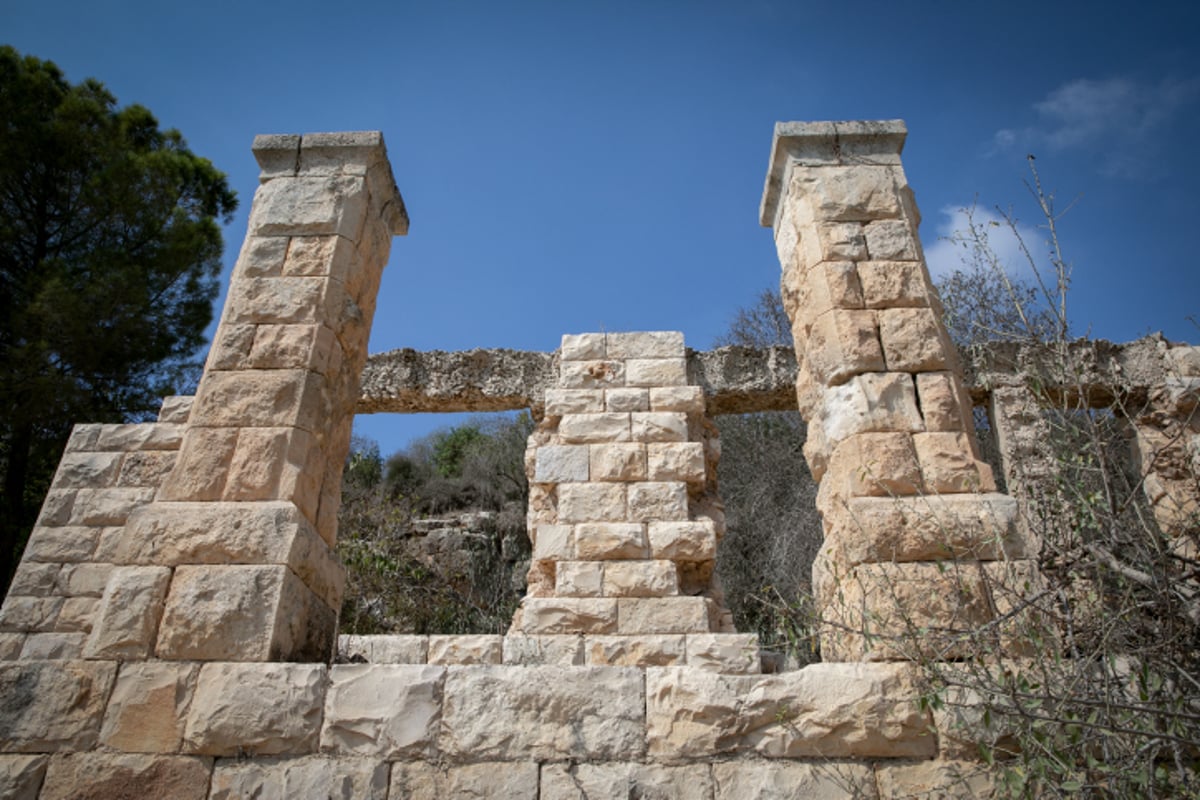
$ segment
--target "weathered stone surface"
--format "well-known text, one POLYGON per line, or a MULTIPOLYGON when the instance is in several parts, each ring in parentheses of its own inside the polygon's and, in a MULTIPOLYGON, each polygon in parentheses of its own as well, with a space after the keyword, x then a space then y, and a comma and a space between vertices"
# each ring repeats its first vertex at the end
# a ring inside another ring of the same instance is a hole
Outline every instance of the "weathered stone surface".
POLYGON ((45 633, 30 633, 25 638, 20 655, 21 659, 29 660, 36 659, 77 659, 81 657, 86 634, 75 632, 47 632, 45 633))
POLYGON ((876 776, 880 797, 884 800, 895 798, 933 797, 950 799, 957 798, 976 800, 987 800, 995 796, 995 770, 978 763, 938 760, 908 763, 881 763, 876 766, 876 776))
POLYGON ((703 442, 673 442, 671 443, 651 443, 647 445, 647 478, 651 481, 683 481, 691 483, 702 483, 707 477, 703 442))
MULTIPOLYGON (((43 524, 34 528, 26 547, 23 560, 43 562, 75 562, 87 560, 95 550, 100 534, 100 528, 80 526, 47 526, 43 524)), ((51 503, 52 499, 48 494, 46 502, 51 503)))
POLYGON ((630 414, 631 422, 631 436, 634 441, 641 442, 684 442, 688 439, 687 420, 686 415, 681 412, 654 412, 634 412, 630 414))
MULTIPOLYGON (((557 487, 559 521, 568 523, 623 522, 626 518, 626 489, 624 484, 616 483, 563 483, 557 487)), ((577 535, 577 549, 581 537, 577 535)))
POLYGON ((850 310, 834 309, 819 316, 813 323, 807 346, 808 363, 814 377, 824 385, 836 385, 857 374, 886 371, 883 352, 876 324, 876 312, 865 310, 850 310))
POLYGON ((619 332, 603 334, 607 358, 632 359, 654 359, 680 357, 684 356, 684 338, 682 333, 677 331, 650 331, 648 332, 619 332))
POLYGON ((177 451, 140 451, 125 455, 116 484, 121 487, 159 487, 173 468, 177 460, 177 451))
POLYGON ((428 663, 437 665, 496 664, 503 664, 503 637, 498 635, 433 635, 429 637, 428 663))
POLYGON ((468 800, 535 800, 547 794, 539 794, 539 764, 507 761, 457 765, 437 765, 424 762, 396 762, 392 768, 390 798, 460 798, 468 800))
POLYGON ((645 597, 641 598, 622 598, 617 601, 618 613, 617 631, 622 634, 699 633, 710 631, 707 600, 702 597, 645 597))
POLYGON ((615 599, 601 598, 541 598, 527 597, 520 608, 521 621, 518 631, 535 635, 577 633, 614 633, 617 628, 617 605, 615 599))
POLYGON ((30 661, 0 663, 0 750, 8 752, 44 752, 88 750, 96 745, 106 702, 116 674, 116 663, 93 661, 30 661))
POLYGON ((37 800, 48 760, 45 755, 0 755, 0 796, 12 800, 37 800))
POLYGON ((650 550, 654 558, 669 559, 676 561, 707 561, 715 558, 717 542, 714 523, 710 520, 696 520, 692 521, 652 521, 648 526, 650 550))
POLYGON ((585 643, 588 664, 599 666, 673 666, 686 664, 686 650, 684 635, 646 634, 642 635, 586 636, 585 643))
MULTIPOLYGON (((592 481, 626 481, 645 480, 647 476, 647 461, 646 446, 642 444, 594 444, 589 446, 590 458, 590 473, 592 481)), ((538 450, 539 462, 544 451, 552 448, 544 447, 538 450)))
POLYGON ((678 574, 675 563, 669 560, 628 560, 608 562, 603 569, 603 595, 613 597, 660 597, 679 594, 678 574))
POLYGON ((911 375, 901 373, 867 373, 849 378, 845 383, 827 388, 822 399, 820 418, 825 441, 831 446, 854 434, 869 432, 916 432, 925 430, 911 375))
POLYGON ((113 565, 108 563, 65 564, 57 576, 55 593, 68 596, 102 597, 113 570, 113 565))
POLYGON ((621 387, 625 386, 625 362, 616 360, 574 361, 563 360, 560 365, 559 378, 559 385, 563 388, 581 389, 598 388, 621 387))
POLYGON ((576 482, 584 482, 589 480, 589 447, 585 445, 545 445, 537 449, 537 461, 534 481, 541 483, 576 482))
POLYGON ((639 523, 622 523, 613 523, 581 524, 575 528, 575 553, 579 559, 596 560, 627 558, 644 558, 647 554, 646 526, 639 523))
POLYGON ((98 598, 86 597, 66 598, 55 622, 55 630, 65 632, 78 632, 89 633, 92 629, 102 601, 98 598))
POLYGON ((338 636, 336 662, 343 663, 361 661, 376 664, 422 664, 426 663, 430 637, 422 635, 342 635, 338 636))
POLYGON ((10 594, 6 597, 0 610, 0 630, 12 632, 35 632, 52 630, 64 601, 62 597, 33 597, 10 594))
POLYGON ((919 372, 945 370, 953 363, 953 347, 935 311, 929 308, 895 308, 879 310, 879 333, 888 369, 894 371, 919 372))
POLYGON ((569 414, 562 416, 558 429, 558 433, 564 443, 608 443, 630 441, 630 413, 595 413, 569 414))
POLYGON ((22 559, 8 587, 9 594, 36 597, 43 597, 55 594, 59 575, 62 565, 58 563, 45 563, 22 559))
POLYGON ((77 490, 70 521, 74 525, 102 526, 123 525, 134 510, 152 501, 155 493, 154 488, 110 488, 108 489, 83 489, 77 490))
POLYGON ((181 800, 205 800, 212 764, 210 759, 182 756, 116 754, 112 753, 78 753, 50 758, 41 793, 40 800, 75 800, 82 797, 98 800, 122 800, 126 798, 169 798, 181 800))
POLYGON ((641 412, 650 410, 650 391, 645 388, 615 388, 604 390, 604 410, 611 412, 641 412))
POLYGON ((564 334, 561 340, 561 357, 564 361, 593 360, 603 359, 607 355, 606 346, 607 335, 603 333, 586 333, 584 334, 564 334))
POLYGON ((926 486, 930 491, 942 493, 981 492, 994 492, 996 487, 991 467, 976 458, 977 450, 969 434, 936 432, 915 434, 913 440, 926 486))
POLYGON ((365 179, 359 177, 300 177, 283 180, 271 180, 261 185, 256 192, 249 225, 251 234, 260 236, 337 234, 351 239, 356 239, 366 211, 367 196, 365 179))
POLYGON ((553 353, 479 349, 460 352, 424 352, 402 349, 370 356, 363 370, 356 413, 395 412, 503 411, 542 407, 544 395, 547 415, 603 411, 603 397, 600 391, 588 396, 576 391, 548 390, 557 380, 557 361, 553 353))
POLYGON ((872 768, 868 765, 834 761, 824 761, 816 763, 747 761, 726 761, 712 764, 712 781, 714 785, 713 800, 840 800, 851 797, 872 800, 878 797, 872 768))
POLYGON ((321 750, 340 755, 376 756, 385 759, 433 755, 440 716, 444 668, 432 666, 376 665, 337 665, 330 669, 330 684, 326 695, 324 721, 321 733, 321 750))
POLYGON ((584 639, 583 635, 563 635, 531 636, 511 634, 503 638, 503 663, 507 665, 543 665, 580 666, 585 664, 584 639))
POLYGON ((114 567, 100 604, 90 637, 83 650, 87 658, 107 658, 140 659, 149 657, 153 652, 172 570, 162 566, 114 567))
POLYGON ((918 393, 926 430, 955 432, 968 430, 967 423, 972 421, 971 406, 959 379, 950 372, 945 373, 922 373, 915 376, 918 393))
POLYGON ((0 633, 0 660, 15 660, 19 658, 25 639, 27 635, 23 633, 0 633))
POLYGON ((627 800, 631 798, 644 798, 656 800, 711 800, 713 788, 707 765, 669 766, 653 764, 621 763, 599 764, 545 764, 541 773, 541 797, 557 800, 627 800))
POLYGON ((761 667, 758 639, 757 634, 720 633, 687 634, 686 641, 686 663, 689 667, 733 674, 757 674, 761 667))
POLYGON ((164 397, 161 406, 157 422, 162 423, 187 423, 194 399, 192 396, 182 396, 176 395, 164 397))
POLYGON ((561 597, 598 597, 604 595, 604 561, 559 561, 555 566, 555 595, 561 597))
POLYGON ((543 524, 536 526, 533 544, 533 559, 538 560, 568 560, 574 557, 574 527, 570 525, 543 524))
POLYGON ((871 259, 915 259, 919 257, 915 233, 909 227, 907 220, 881 220, 867 224, 864 229, 868 253, 871 259))
POLYGON ((628 491, 628 516, 630 520, 643 522, 662 521, 680 521, 688 519, 688 501, 686 484, 681 481, 665 481, 663 482, 639 482, 630 484, 628 491))
POLYGON ((185 722, 201 667, 196 664, 161 662, 134 662, 122 665, 112 695, 109 699, 101 732, 101 741, 107 747, 128 752, 173 753, 178 751, 182 740, 185 722))
POLYGON ((898 217, 901 213, 899 190, 904 184, 903 174, 893 167, 865 167, 850 166, 794 167, 791 173, 792 182, 789 190, 793 195, 806 198, 812 205, 812 212, 817 219, 836 221, 865 221, 898 217))
POLYGON ((914 673, 904 664, 813 664, 799 671, 762 676, 731 676, 689 668, 652 668, 646 671, 648 755, 668 761, 709 758, 723 754, 754 754, 771 758, 829 757, 928 757, 936 752, 936 738, 929 732, 930 718, 920 709, 914 673))
POLYGON ((476 667, 447 667, 440 745, 440 750, 452 758, 519 760, 636 760, 645 749, 644 702, 641 670, 630 668, 582 667, 476 667))
POLYGON ((261 758, 250 761, 234 760, 218 760, 213 771, 209 800, 241 800, 246 797, 262 800, 387 800, 389 765, 382 760, 341 757, 335 759, 313 756, 294 758, 261 758))
POLYGON ((864 433, 849 437, 838 444, 831 457, 819 491, 819 506, 824 496, 906 496, 920 493, 924 488, 921 471, 911 435, 906 433, 864 433))
POLYGON ((327 668, 318 664, 267 664, 211 663, 202 666, 186 722, 183 745, 183 752, 217 756, 291 754, 303 754, 315 751, 320 731, 327 668))
POLYGON ((677 358, 635 358, 625 361, 625 382, 627 386, 636 387, 671 386, 681 386, 687 383, 687 360, 681 356, 677 358))
POLYGON ((64 454, 54 477, 54 486, 59 489, 76 488, 104 488, 114 484, 121 467, 123 452, 78 452, 64 454))

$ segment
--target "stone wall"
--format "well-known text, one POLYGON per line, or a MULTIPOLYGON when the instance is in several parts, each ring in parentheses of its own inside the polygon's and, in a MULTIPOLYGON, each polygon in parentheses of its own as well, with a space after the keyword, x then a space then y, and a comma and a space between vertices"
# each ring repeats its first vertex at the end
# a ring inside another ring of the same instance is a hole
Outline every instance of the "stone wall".
MULTIPOLYGON (((1005 451, 1005 477, 1021 499, 1021 462, 1036 470, 1036 414, 1019 378, 1037 351, 994 351, 969 364, 975 381, 967 382, 943 331, 915 233, 917 214, 899 162, 900 123, 790 124, 776 128, 762 218, 775 232, 800 363, 789 349, 688 351, 678 332, 566 336, 559 352, 390 353, 367 360, 366 345, 381 268, 407 221, 378 133, 259 137, 254 150, 264 172, 227 302, 196 398, 168 398, 155 424, 76 427, 0 615, 0 797, 341 798, 717 798, 987 796, 987 773, 949 733, 950 720, 924 703, 911 654, 875 643, 866 628, 901 613, 934 631, 983 624, 996 604, 967 602, 958 588, 980 571, 1020 563, 1031 547, 1016 520, 1016 500, 997 492, 974 441, 969 404, 988 402, 1005 451), (531 407, 540 421, 529 448, 533 560, 529 593, 507 636, 335 637, 345 574, 333 554, 342 467, 355 411, 499 410, 531 407), (723 524, 714 468, 719 451, 710 415, 789 407, 805 413, 827 539, 816 573, 833 623, 822 638, 828 663, 763 675, 755 636, 733 632, 711 569, 723 524), (832 594, 854 597, 850 613, 836 618, 832 594)), ((1178 475, 1200 449, 1192 414, 1200 378, 1198 351, 1157 341, 1093 353, 1088 393, 1100 398, 1114 369, 1145 387, 1135 437, 1159 523, 1169 530, 1196 502, 1178 475)), ((937 653, 938 635, 916 640, 937 653)))

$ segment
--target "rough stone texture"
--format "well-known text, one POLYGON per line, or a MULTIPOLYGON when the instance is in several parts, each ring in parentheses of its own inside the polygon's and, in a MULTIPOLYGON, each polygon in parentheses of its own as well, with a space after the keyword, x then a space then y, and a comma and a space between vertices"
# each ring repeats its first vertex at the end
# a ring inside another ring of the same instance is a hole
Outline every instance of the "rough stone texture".
POLYGON ((432 666, 378 665, 339 665, 331 668, 321 738, 321 750, 339 755, 373 756, 388 759, 433 755, 439 722, 444 669, 432 666))
POLYGON ((588 764, 545 764, 541 771, 541 797, 557 800, 627 800, 631 798, 652 798, 656 800, 708 800, 712 798, 713 784, 706 765, 692 765, 685 767, 630 763, 588 764))
POLYGON ((689 634, 686 638, 686 660, 688 666, 718 672, 736 674, 752 674, 760 672, 760 657, 757 634, 707 634, 689 634))
POLYGON ((245 797, 263 800, 387 800, 389 765, 381 760, 349 758, 300 757, 296 758, 264 758, 247 761, 218 760, 213 771, 209 800, 240 800, 245 797))
POLYGON ((996 795, 995 776, 985 767, 978 763, 939 760, 930 762, 898 763, 879 764, 876 768, 876 778, 881 798, 937 797, 942 798, 969 798, 973 800, 988 800, 996 795))
POLYGON ((390 798, 461 798, 467 800, 534 800, 555 796, 539 793, 539 768, 537 763, 501 762, 441 766, 423 762, 396 762, 392 768, 390 798))
POLYGON ((321 724, 326 676, 325 666, 308 664, 215 663, 202 666, 185 727, 183 752, 218 756, 292 754, 310 753, 316 749, 321 724))
POLYGON ((91 634, 83 650, 88 658, 120 658, 131 659, 146 658, 152 654, 171 573, 170 568, 159 566, 121 567, 114 569, 104 593, 91 634))
POLYGON ((12 800, 36 800, 43 780, 48 758, 43 755, 0 755, 0 796, 12 800))
POLYGON ((54 757, 49 762, 40 798, 44 800, 74 800, 83 797, 101 800, 124 798, 169 798, 183 800, 205 800, 212 763, 210 759, 182 756, 108 754, 104 753, 79 753, 54 757))
POLYGON ((200 665, 157 662, 136 662, 123 664, 109 700, 101 733, 101 741, 107 747, 128 752, 173 753, 178 751, 182 740, 185 722, 199 674, 200 665))
POLYGON ((28 661, 0 663, 0 752, 44 752, 88 750, 96 744, 106 702, 116 674, 116 663, 96 661, 28 661))
POLYGON ((869 765, 832 761, 815 763, 763 762, 759 761, 727 761, 712 764, 713 800, 842 800, 846 798, 858 798, 872 800, 877 797, 874 773, 869 765))
POLYGON ((338 639, 336 661, 342 663, 361 661, 376 664, 421 664, 426 663, 429 646, 429 637, 421 635, 373 635, 369 636, 349 635, 340 635, 338 639))
POLYGON ((640 670, 629 668, 587 667, 524 667, 467 666, 447 668, 439 749, 451 758, 518 760, 636 760, 645 749, 643 677, 640 670))
POLYGON ((541 636, 509 635, 503 639, 503 663, 507 665, 541 665, 580 666, 585 664, 584 639, 583 635, 557 635, 541 636))
POLYGON ((630 635, 610 636, 586 636, 584 642, 588 664, 598 666, 673 666, 686 664, 686 652, 685 637, 681 635, 650 634, 639 636, 630 635))

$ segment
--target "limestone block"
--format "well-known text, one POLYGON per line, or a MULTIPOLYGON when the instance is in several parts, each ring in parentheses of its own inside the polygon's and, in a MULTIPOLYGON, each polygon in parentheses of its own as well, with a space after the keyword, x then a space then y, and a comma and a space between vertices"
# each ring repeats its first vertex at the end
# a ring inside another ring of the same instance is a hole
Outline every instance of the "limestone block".
MULTIPOLYGON (((44 522, 33 528, 22 560, 44 562, 75 562, 87 560, 95 550, 101 529, 88 526, 47 526, 44 522)), ((48 496, 47 503, 51 502, 48 496)))
POLYGON ((710 520, 696 520, 692 521, 666 522, 658 521, 650 522, 648 526, 650 550, 653 557, 678 561, 708 561, 715 558, 717 541, 714 523, 710 520))
POLYGON ((594 444, 589 446, 591 481, 626 481, 645 480, 647 476, 647 456, 645 444, 594 444))
POLYGON ((614 388, 605 391, 605 410, 611 412, 619 412, 650 411, 650 394, 648 389, 642 388, 628 388, 624 389, 614 388))
POLYGON ((651 332, 626 332, 610 333, 605 335, 607 357, 619 359, 659 359, 677 357, 683 357, 685 353, 684 338, 682 332, 660 331, 651 332))
POLYGON ((681 442, 687 440, 687 422, 686 415, 681 412, 635 412, 631 415, 631 435, 634 441, 641 442, 681 442))
POLYGON ((22 660, 51 659, 58 659, 63 660, 80 658, 86 634, 80 633, 47 632, 45 633, 31 633, 26 636, 20 655, 22 660))
POLYGON ((849 437, 838 444, 834 450, 821 483, 819 501, 827 492, 847 496, 891 496, 919 494, 923 489, 921 471, 911 435, 907 433, 863 433, 849 437))
POLYGON ((560 416, 568 414, 597 413, 606 411, 605 391, 601 389, 567 389, 547 388, 545 394, 545 415, 550 416, 560 416))
POLYGON ((194 398, 190 396, 172 395, 163 398, 157 422, 162 423, 187 423, 194 398))
POLYGON ((246 361, 246 366, 253 369, 278 369, 303 368, 329 376, 337 375, 344 357, 341 347, 333 330, 325 324, 261 324, 256 326, 253 344, 246 361))
MULTIPOLYGON (((907 184, 899 167, 854 165, 848 166, 794 167, 791 173, 791 184, 788 190, 789 199, 803 197, 811 205, 813 217, 823 221, 867 221, 901 216, 900 189, 907 184)), ((785 216, 788 208, 795 202, 785 202, 785 216)))
POLYGON ((612 633, 617 631, 617 600, 607 598, 542 598, 526 597, 521 606, 520 632, 533 635, 580 633, 612 633))
POLYGON ((74 525, 99 526, 113 526, 125 524, 128 515, 138 508, 151 502, 154 498, 155 490, 151 488, 112 488, 108 489, 82 489, 77 491, 70 522, 74 525))
POLYGON ((57 563, 46 563, 22 559, 15 572, 8 588, 9 594, 42 597, 62 593, 57 590, 58 578, 60 572, 64 565, 57 563))
POLYGON ((652 481, 683 481, 691 483, 702 483, 706 478, 706 464, 703 444, 699 442, 653 442, 647 445, 647 478, 652 481))
POLYGON ((202 379, 191 418, 193 426, 218 428, 269 427, 293 426, 321 434, 334 414, 327 379, 319 374, 300 369, 208 372, 202 379))
POLYGON ((27 635, 23 633, 0 633, 0 661, 5 661, 18 660, 27 635))
MULTIPOLYGON (((226 324, 252 324, 258 326, 278 326, 325 325, 340 327, 342 309, 338 308, 341 285, 322 277, 292 277, 246 278, 232 282, 222 322, 226 324)), ((311 350, 305 349, 301 363, 284 363, 279 368, 306 367, 311 350)), ((255 339, 258 346, 259 334, 256 330, 255 339)))
POLYGON ((543 766, 541 776, 541 797, 557 800, 627 800, 631 798, 653 798, 657 800, 712 800, 712 783, 707 765, 668 766, 653 764, 621 763, 601 764, 547 764, 543 766))
POLYGON ((163 481, 160 496, 161 500, 187 500, 208 501, 220 499, 225 486, 229 468, 236 446, 238 431, 233 427, 219 428, 190 428, 184 438, 184 443, 175 466, 163 481))
POLYGON ((605 413, 567 414, 562 417, 559 426, 558 433, 563 442, 584 444, 589 443, 605 443, 630 441, 630 413, 605 413))
POLYGON ((953 365, 952 355, 953 348, 935 311, 930 308, 892 308, 879 311, 879 332, 888 371, 921 372, 946 370, 953 365))
POLYGON ((752 761, 734 761, 713 763, 712 768, 715 800, 840 800, 851 797, 863 800, 877 800, 874 772, 869 764, 826 760, 817 763, 752 761))
POLYGON ((556 563, 555 594, 561 597, 599 597, 604 595, 604 561, 560 561, 556 563))
POLYGON ((503 638, 503 663, 510 665, 542 665, 579 666, 585 664, 584 637, 580 635, 529 636, 516 634, 511 634, 503 638))
POLYGON ((871 260, 891 260, 896 259, 915 260, 920 257, 915 234, 909 227, 907 220, 882 220, 869 223, 864 229, 868 253, 871 260))
POLYGON ((630 484, 628 491, 628 519, 636 521, 680 521, 688 519, 687 485, 681 481, 669 481, 665 482, 639 482, 630 484))
POLYGON ((429 639, 428 652, 428 663, 438 665, 503 664, 503 637, 499 635, 431 635, 429 639))
POLYGON ((388 758, 434 756, 441 709, 442 689, 446 671, 442 667, 419 665, 357 665, 336 665, 330 669, 330 684, 326 695, 324 721, 321 733, 321 750, 328 753, 388 758))
POLYGON ((625 362, 625 382, 627 386, 640 387, 667 386, 681 386, 687 384, 687 363, 685 358, 634 358, 625 362))
POLYGON ((244 428, 239 431, 222 498, 229 501, 251 501, 292 500, 310 517, 316 510, 319 494, 319 476, 324 466, 317 439, 308 431, 290 427, 244 428))
POLYGON ((603 595, 611 597, 661 597, 679 594, 679 586, 677 570, 674 562, 667 560, 629 560, 610 562, 603 566, 603 595))
MULTIPOLYGON (((626 519, 626 488, 624 484, 614 483, 564 483, 559 485, 557 491, 559 521, 566 523, 621 522, 626 519)), ((581 536, 577 530, 576 542, 577 554, 582 558, 590 558, 587 554, 578 549, 581 536)))
POLYGON ((467 800, 537 800, 539 796, 539 764, 504 761, 454 765, 437 765, 425 762, 396 762, 392 768, 390 798, 460 798, 467 800))
POLYGON ((606 357, 606 341, 608 334, 602 333, 572 334, 563 335, 561 342, 561 360, 566 361, 586 361, 602 359, 606 357))
POLYGON ((876 311, 835 309, 820 315, 814 320, 806 349, 809 367, 815 380, 822 384, 831 385, 843 382, 851 376, 865 372, 885 372, 884 358, 876 325, 876 311))
POLYGON ((822 261, 859 261, 867 256, 866 242, 863 231, 864 227, 861 223, 851 222, 849 223, 825 223, 816 225, 816 236, 802 237, 802 243, 805 247, 806 259, 811 263, 822 261))
POLYGON ((84 596, 99 597, 103 594, 114 565, 107 563, 64 564, 57 577, 57 585, 55 593, 70 596, 84 596))
POLYGON ((973 425, 972 408, 961 381, 951 372, 916 374, 916 383, 926 430, 931 431, 954 432, 971 430, 967 424, 973 425))
POLYGON ((32 632, 53 630, 64 601, 62 597, 33 597, 8 594, 0 608, 0 631, 19 632, 32 632))
POLYGON ((598 666, 630 666, 635 667, 683 665, 686 661, 685 637, 681 635, 657 634, 639 635, 589 636, 584 639, 588 664, 598 666))
POLYGON ((668 762, 711 758, 717 755, 754 755, 770 758, 864 758, 931 757, 936 751, 936 738, 930 731, 930 715, 920 707, 916 675, 908 665, 819 663, 791 672, 758 676, 725 675, 689 667, 650 668, 646 671, 648 756, 668 762))
POLYGON ((72 453, 68 452, 61 458, 52 484, 58 489, 79 488, 103 488, 113 485, 119 472, 123 453, 81 452, 72 453))
POLYGON ((78 492, 74 490, 59 490, 51 489, 46 495, 37 520, 37 527, 56 527, 71 525, 75 502, 78 492))
POLYGON ((96 745, 106 702, 116 674, 116 664, 111 662, 57 661, 17 661, 0 663, 0 750, 7 752, 44 752, 89 750, 96 745))
POLYGON ((99 611, 101 603, 100 598, 86 597, 73 597, 65 599, 55 623, 55 630, 66 632, 82 632, 87 633, 92 630, 94 621, 99 611))
POLYGON ((701 633, 686 636, 686 663, 690 667, 724 673, 743 674, 755 674, 760 672, 761 664, 757 634, 723 633, 701 633))
POLYGON ((156 649, 159 658, 206 660, 270 660, 327 661, 332 651, 337 614, 309 590, 286 566, 177 566, 167 599, 156 649))
MULTIPOLYGON (((125 531, 125 525, 120 526, 107 526, 91 530, 97 531, 96 544, 90 560, 102 563, 117 563, 116 553, 125 531)), ((141 509, 135 509, 135 513, 141 509)))
POLYGON ((932 306, 934 294, 927 271, 922 262, 914 260, 904 261, 873 260, 858 264, 858 272, 862 285, 864 302, 867 308, 874 309, 901 308, 923 308, 932 306))
POLYGON ((320 664, 225 663, 203 664, 185 725, 183 752, 218 756, 304 754, 315 751, 320 731, 327 668, 320 664))
POLYGON ((93 629, 84 648, 84 655, 88 658, 144 659, 152 655, 169 583, 171 579, 171 569, 160 566, 143 566, 139 567, 117 567, 112 571, 93 624, 93 629))
POLYGON ((652 597, 648 598, 622 598, 617 601, 617 632, 624 634, 704 633, 710 630, 708 605, 705 597, 652 597))
MULTIPOLYGON (((1058 651, 1058 632, 1055 621, 1046 612, 1046 603, 1029 602, 1046 592, 1046 584, 1039 571, 1036 561, 1031 558, 984 563, 981 567, 993 609, 998 620, 999 650, 1008 658, 1034 657, 1047 649, 1058 651)), ((1077 615, 1084 611, 1084 601, 1076 602, 1077 615)))
POLYGON ((45 755, 0 755, 0 796, 12 800, 37 800, 48 760, 45 755))
POLYGON ((584 482, 589 481, 589 447, 585 445, 543 445, 536 450, 536 467, 534 481, 539 483, 584 482))
POLYGON ((870 432, 916 432, 925 430, 919 409, 912 376, 905 373, 866 373, 849 378, 845 383, 825 388, 822 399, 820 417, 825 442, 831 446, 854 434, 870 432))
POLYGON ((288 758, 262 758, 251 760, 218 760, 213 771, 209 800, 241 800, 246 797, 262 800, 387 800, 389 773, 387 762, 375 759, 341 757, 334 759, 315 756, 288 758))
POLYGON ((798 304, 793 313, 795 317, 803 321, 807 329, 818 316, 834 309, 860 309, 864 307, 863 292, 855 263, 847 261, 829 261, 816 264, 808 270, 793 291, 789 293, 798 304))
POLYGON ((429 637, 424 635, 339 635, 337 643, 336 663, 364 662, 375 664, 424 664, 427 660, 429 637))
POLYGON ((244 240, 235 268, 235 276, 240 277, 258 277, 280 275, 282 271, 290 240, 289 236, 247 236, 244 240))
POLYGON ((699 386, 672 386, 668 387, 650 387, 649 393, 650 410, 657 412, 679 412, 693 414, 704 414, 706 409, 706 402, 703 389, 699 386))
POLYGON ((363 269, 356 255, 352 241, 340 236, 306 236, 293 238, 289 245, 281 274, 292 277, 303 276, 320 276, 333 278, 345 284, 351 284, 354 279, 351 272, 363 269))
POLYGON ((600 389, 625 386, 625 362, 617 360, 573 361, 564 360, 560 365, 559 386, 566 389, 600 389))
POLYGON ((575 556, 574 541, 574 527, 570 525, 541 524, 536 526, 533 544, 533 560, 570 560, 575 556))
POLYGON ((914 444, 926 486, 931 491, 942 493, 981 492, 995 492, 996 486, 990 466, 976 458, 977 451, 971 438, 967 433, 930 432, 913 435, 914 444))
POLYGON ((166 753, 178 752, 182 741, 185 722, 199 675, 200 665, 166 662, 128 662, 122 665, 101 727, 101 741, 106 747, 129 752, 166 753))
POLYGON ((585 667, 516 667, 478 666, 447 668, 439 750, 452 759, 508 760, 637 760, 645 750, 643 672, 633 668, 585 667))
POLYGON ((249 353, 253 345, 255 326, 251 324, 235 324, 223 322, 216 331, 205 367, 210 370, 235 370, 248 368, 249 353))
POLYGON ((116 484, 121 487, 159 487, 173 468, 177 460, 177 453, 173 451, 140 451, 125 455, 116 484))
POLYGON ((995 771, 984 764, 959 761, 938 760, 906 763, 881 763, 876 766, 876 778, 880 797, 888 800, 895 798, 933 797, 942 798, 969 798, 973 800, 987 800, 996 796, 995 771))
POLYGON ((308 236, 336 234, 356 241, 366 214, 367 196, 365 177, 337 177, 298 177, 271 180, 259 186, 255 194, 249 225, 249 234, 259 236, 308 236))
POLYGON ((66 755, 50 758, 40 796, 41 800, 75 800, 80 797, 97 798, 170 798, 174 800, 205 800, 212 766, 211 759, 179 756, 103 753, 97 752, 66 755))
POLYGON ((131 424, 100 425, 95 446, 95 450, 130 452, 140 450, 173 450, 179 448, 186 426, 177 424, 155 423, 131 423, 131 424))
POLYGON ((64 452, 73 452, 95 450, 101 430, 105 425, 93 423, 91 424, 77 424, 73 427, 64 452))

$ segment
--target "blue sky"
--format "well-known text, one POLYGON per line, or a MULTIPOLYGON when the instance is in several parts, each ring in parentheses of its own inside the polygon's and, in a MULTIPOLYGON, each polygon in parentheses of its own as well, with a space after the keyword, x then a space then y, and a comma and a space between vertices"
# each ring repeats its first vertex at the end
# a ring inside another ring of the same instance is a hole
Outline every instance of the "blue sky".
MULTIPOLYGON (((910 131, 903 162, 924 217, 922 236, 937 270, 945 263, 940 242, 963 205, 1012 207, 1025 226, 1039 221, 1024 186, 1026 152, 1035 153, 1043 181, 1069 213, 1060 221, 1063 245, 1074 268, 1071 311, 1079 332, 1122 341, 1161 329, 1170 338, 1199 341, 1200 330, 1186 318, 1200 313, 1200 273, 1191 247, 1199 221, 1200 7, 1192 3, 1008 3, 607 2, 283 2, 0 2, 0 41, 59 64, 72 81, 98 77, 125 103, 141 102, 229 175, 243 205, 226 232, 229 268, 245 231, 257 170, 249 147, 255 134, 381 128, 412 219, 411 235, 393 242, 370 349, 555 348, 564 331, 679 329, 696 349, 710 346, 736 309, 779 278, 770 232, 758 226, 757 213, 774 121, 904 118, 910 131)), ((375 416, 355 426, 390 451, 451 418, 375 416)), ((1035 249, 1043 236, 1029 226, 1035 249)))

